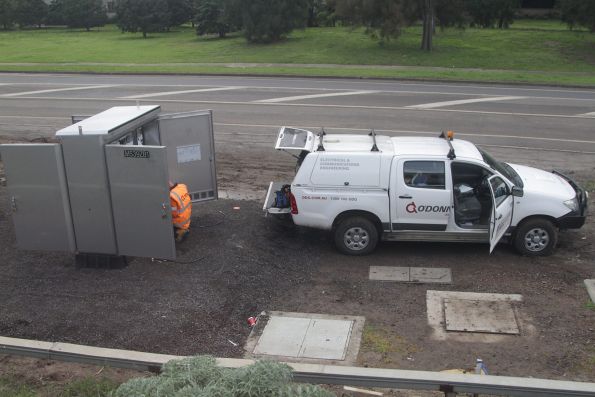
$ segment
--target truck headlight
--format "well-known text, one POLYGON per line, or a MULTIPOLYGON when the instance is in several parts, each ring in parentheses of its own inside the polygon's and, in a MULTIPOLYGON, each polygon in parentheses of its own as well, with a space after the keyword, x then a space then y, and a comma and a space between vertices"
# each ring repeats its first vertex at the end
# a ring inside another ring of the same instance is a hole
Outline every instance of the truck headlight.
POLYGON ((577 197, 574 198, 563 202, 563 204, 571 210, 576 212, 579 210, 579 206, 577 197))

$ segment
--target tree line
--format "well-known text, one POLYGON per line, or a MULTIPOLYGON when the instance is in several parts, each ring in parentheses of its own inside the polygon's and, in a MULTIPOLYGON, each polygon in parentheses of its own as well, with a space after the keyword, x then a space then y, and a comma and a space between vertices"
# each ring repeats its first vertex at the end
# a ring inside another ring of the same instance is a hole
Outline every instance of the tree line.
MULTIPOLYGON (((342 25, 346 26, 363 27, 370 36, 382 42, 398 37, 405 27, 420 23, 423 29, 421 48, 427 50, 432 49, 432 38, 438 29, 454 27, 508 28, 513 22, 514 16, 521 4, 521 0, 115 0, 115 23, 124 32, 141 32, 145 38, 149 33, 167 31, 171 28, 191 22, 199 35, 214 34, 224 38, 228 33, 241 31, 249 42, 273 42, 279 40, 295 29, 307 27, 342 25)), ((31 26, 58 25, 89 29, 107 23, 107 11, 102 0, 52 0, 49 5, 42 0, 0 0, 0 26, 7 30, 16 25, 22 28, 31 26)), ((571 28, 582 26, 595 33, 595 0, 557 0, 556 5, 562 19, 571 28)))

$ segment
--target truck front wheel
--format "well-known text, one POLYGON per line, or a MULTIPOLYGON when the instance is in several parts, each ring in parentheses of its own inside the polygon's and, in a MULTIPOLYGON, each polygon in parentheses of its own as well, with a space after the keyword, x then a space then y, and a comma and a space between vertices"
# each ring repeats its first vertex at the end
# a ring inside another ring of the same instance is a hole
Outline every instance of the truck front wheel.
POLYGON ((339 222, 334 232, 334 241, 338 250, 347 255, 365 255, 371 253, 375 248, 378 242, 378 231, 374 223, 365 217, 357 216, 347 218, 339 222))
POLYGON ((540 218, 534 218, 523 222, 516 230, 514 241, 514 245, 518 252, 526 256, 546 256, 552 253, 557 243, 558 237, 558 233, 554 225, 549 220, 540 218))

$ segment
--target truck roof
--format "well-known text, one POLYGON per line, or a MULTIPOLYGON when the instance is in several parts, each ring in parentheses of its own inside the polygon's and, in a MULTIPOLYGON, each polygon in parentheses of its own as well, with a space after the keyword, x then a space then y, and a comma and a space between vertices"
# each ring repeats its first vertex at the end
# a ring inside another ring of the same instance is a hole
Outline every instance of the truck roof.
MULTIPOLYGON (((377 135, 376 138, 377 147, 381 152, 386 154, 404 156, 408 155, 441 156, 446 157, 449 152, 450 147, 446 139, 437 137, 391 137, 384 135, 377 135)), ((323 144, 325 151, 332 152, 364 152, 371 151, 373 144, 373 138, 368 135, 342 134, 331 134, 323 136, 323 144)), ((467 158, 482 161, 482 157, 476 146, 471 142, 454 138, 451 142, 454 148, 457 158, 467 158)), ((318 136, 316 142, 315 148, 318 144, 318 136)))
MULTIPOLYGON (((399 155, 415 155, 438 156, 445 156, 448 154, 450 147, 446 139, 437 137, 391 137, 394 148, 394 154, 399 155)), ((451 143, 453 147, 457 158, 465 158, 483 161, 481 154, 474 144, 466 140, 452 139, 451 143)))

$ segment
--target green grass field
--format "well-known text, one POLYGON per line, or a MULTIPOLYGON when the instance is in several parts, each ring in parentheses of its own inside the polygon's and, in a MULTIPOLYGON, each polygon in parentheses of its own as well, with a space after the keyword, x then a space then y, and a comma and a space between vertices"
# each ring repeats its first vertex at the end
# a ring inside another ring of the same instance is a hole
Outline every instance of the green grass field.
POLYGON ((437 32, 434 39, 435 49, 430 54, 419 50, 421 27, 406 28, 401 37, 381 45, 364 35, 362 31, 343 28, 312 28, 292 33, 285 41, 272 44, 248 44, 239 34, 225 39, 197 37, 191 27, 183 27, 168 33, 151 34, 147 40, 139 34, 120 33, 114 25, 98 28, 90 32, 55 28, 0 32, 0 71, 42 71, 203 73, 218 74, 259 74, 438 79, 540 83, 595 86, 595 34, 584 31, 569 31, 561 22, 522 20, 516 22, 508 30, 486 29, 449 29, 437 32), (263 65, 228 65, 235 63, 257 63, 263 65), (340 67, 329 67, 322 64, 341 65, 340 67))

